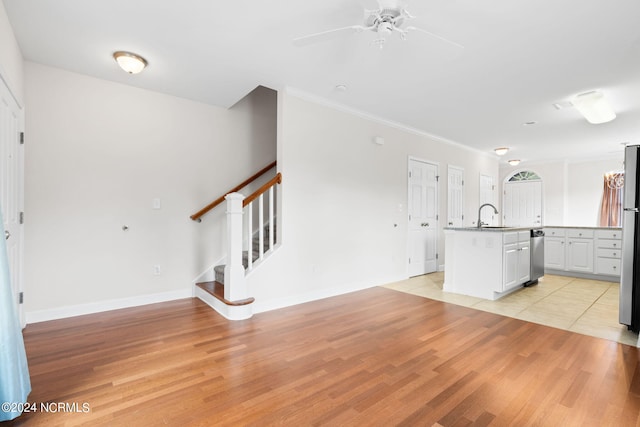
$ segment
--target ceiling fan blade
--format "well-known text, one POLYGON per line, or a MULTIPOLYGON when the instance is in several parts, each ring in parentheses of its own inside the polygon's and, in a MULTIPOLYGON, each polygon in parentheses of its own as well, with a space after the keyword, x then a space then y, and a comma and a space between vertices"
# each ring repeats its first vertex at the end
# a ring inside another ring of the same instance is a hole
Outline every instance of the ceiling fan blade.
POLYGON ((297 38, 293 40, 294 45, 299 46, 305 46, 311 44, 328 40, 338 37, 346 33, 352 33, 361 32, 365 30, 372 29, 361 25, 356 25, 334 29, 297 38))
POLYGON ((423 29, 412 26, 410 26, 405 29, 407 32, 410 31, 417 31, 423 33, 440 40, 447 43, 460 49, 465 49, 463 48, 465 47, 460 44, 445 38, 433 33, 423 29))

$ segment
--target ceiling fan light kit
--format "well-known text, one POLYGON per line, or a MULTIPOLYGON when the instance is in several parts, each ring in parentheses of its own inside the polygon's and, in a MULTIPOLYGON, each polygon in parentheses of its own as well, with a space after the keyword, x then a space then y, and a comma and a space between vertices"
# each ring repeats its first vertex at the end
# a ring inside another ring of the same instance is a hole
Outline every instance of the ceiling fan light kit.
POLYGON ((401 40, 406 40, 407 34, 411 31, 416 31, 422 33, 458 48, 463 48, 463 46, 457 43, 423 29, 412 26, 404 26, 407 20, 416 18, 409 13, 405 7, 401 5, 401 1, 383 1, 378 0, 379 9, 371 10, 364 10, 364 19, 363 24, 333 29, 301 37, 294 39, 294 44, 301 46, 325 40, 344 33, 360 33, 366 31, 375 32, 378 37, 372 41, 372 44, 377 46, 382 49, 386 41, 387 37, 393 33, 399 33, 401 40))

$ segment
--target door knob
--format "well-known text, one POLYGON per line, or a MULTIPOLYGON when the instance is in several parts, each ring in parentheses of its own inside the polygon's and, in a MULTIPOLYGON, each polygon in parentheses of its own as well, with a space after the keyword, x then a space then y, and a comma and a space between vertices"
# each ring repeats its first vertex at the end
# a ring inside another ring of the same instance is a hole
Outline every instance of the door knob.
POLYGON ((10 232, 7 230, 5 230, 5 240, 8 240, 11 236, 10 232))

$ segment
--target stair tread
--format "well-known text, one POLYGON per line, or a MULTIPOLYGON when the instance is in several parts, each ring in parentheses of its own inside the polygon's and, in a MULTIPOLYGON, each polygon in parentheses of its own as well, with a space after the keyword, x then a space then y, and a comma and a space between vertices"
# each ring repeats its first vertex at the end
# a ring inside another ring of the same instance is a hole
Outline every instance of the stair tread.
POLYGON ((224 303, 224 304, 232 306, 240 306, 250 304, 256 300, 252 297, 241 300, 235 301, 230 301, 224 298, 224 286, 222 283, 215 281, 210 281, 208 282, 202 282, 195 284, 200 288, 224 303))

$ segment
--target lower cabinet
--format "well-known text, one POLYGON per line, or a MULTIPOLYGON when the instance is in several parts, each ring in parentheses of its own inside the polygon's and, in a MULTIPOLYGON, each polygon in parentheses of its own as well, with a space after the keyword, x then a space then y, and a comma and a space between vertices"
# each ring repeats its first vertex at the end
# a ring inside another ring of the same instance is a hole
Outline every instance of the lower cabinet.
POLYGON ((530 236, 528 231, 522 232, 504 233, 503 237, 504 241, 503 246, 503 281, 501 291, 505 291, 529 281, 530 275, 530 236))
POLYGON ((564 272, 573 272, 596 276, 601 275, 619 277, 621 248, 621 229, 573 228, 553 228, 545 230, 545 270, 564 272))
POLYGON ((544 245, 544 265, 546 269, 565 270, 565 237, 549 237, 545 236, 544 245))
POLYGON ((567 263, 566 268, 568 271, 572 271, 588 273, 594 273, 594 249, 593 251, 594 244, 593 239, 581 238, 567 238, 567 263))

